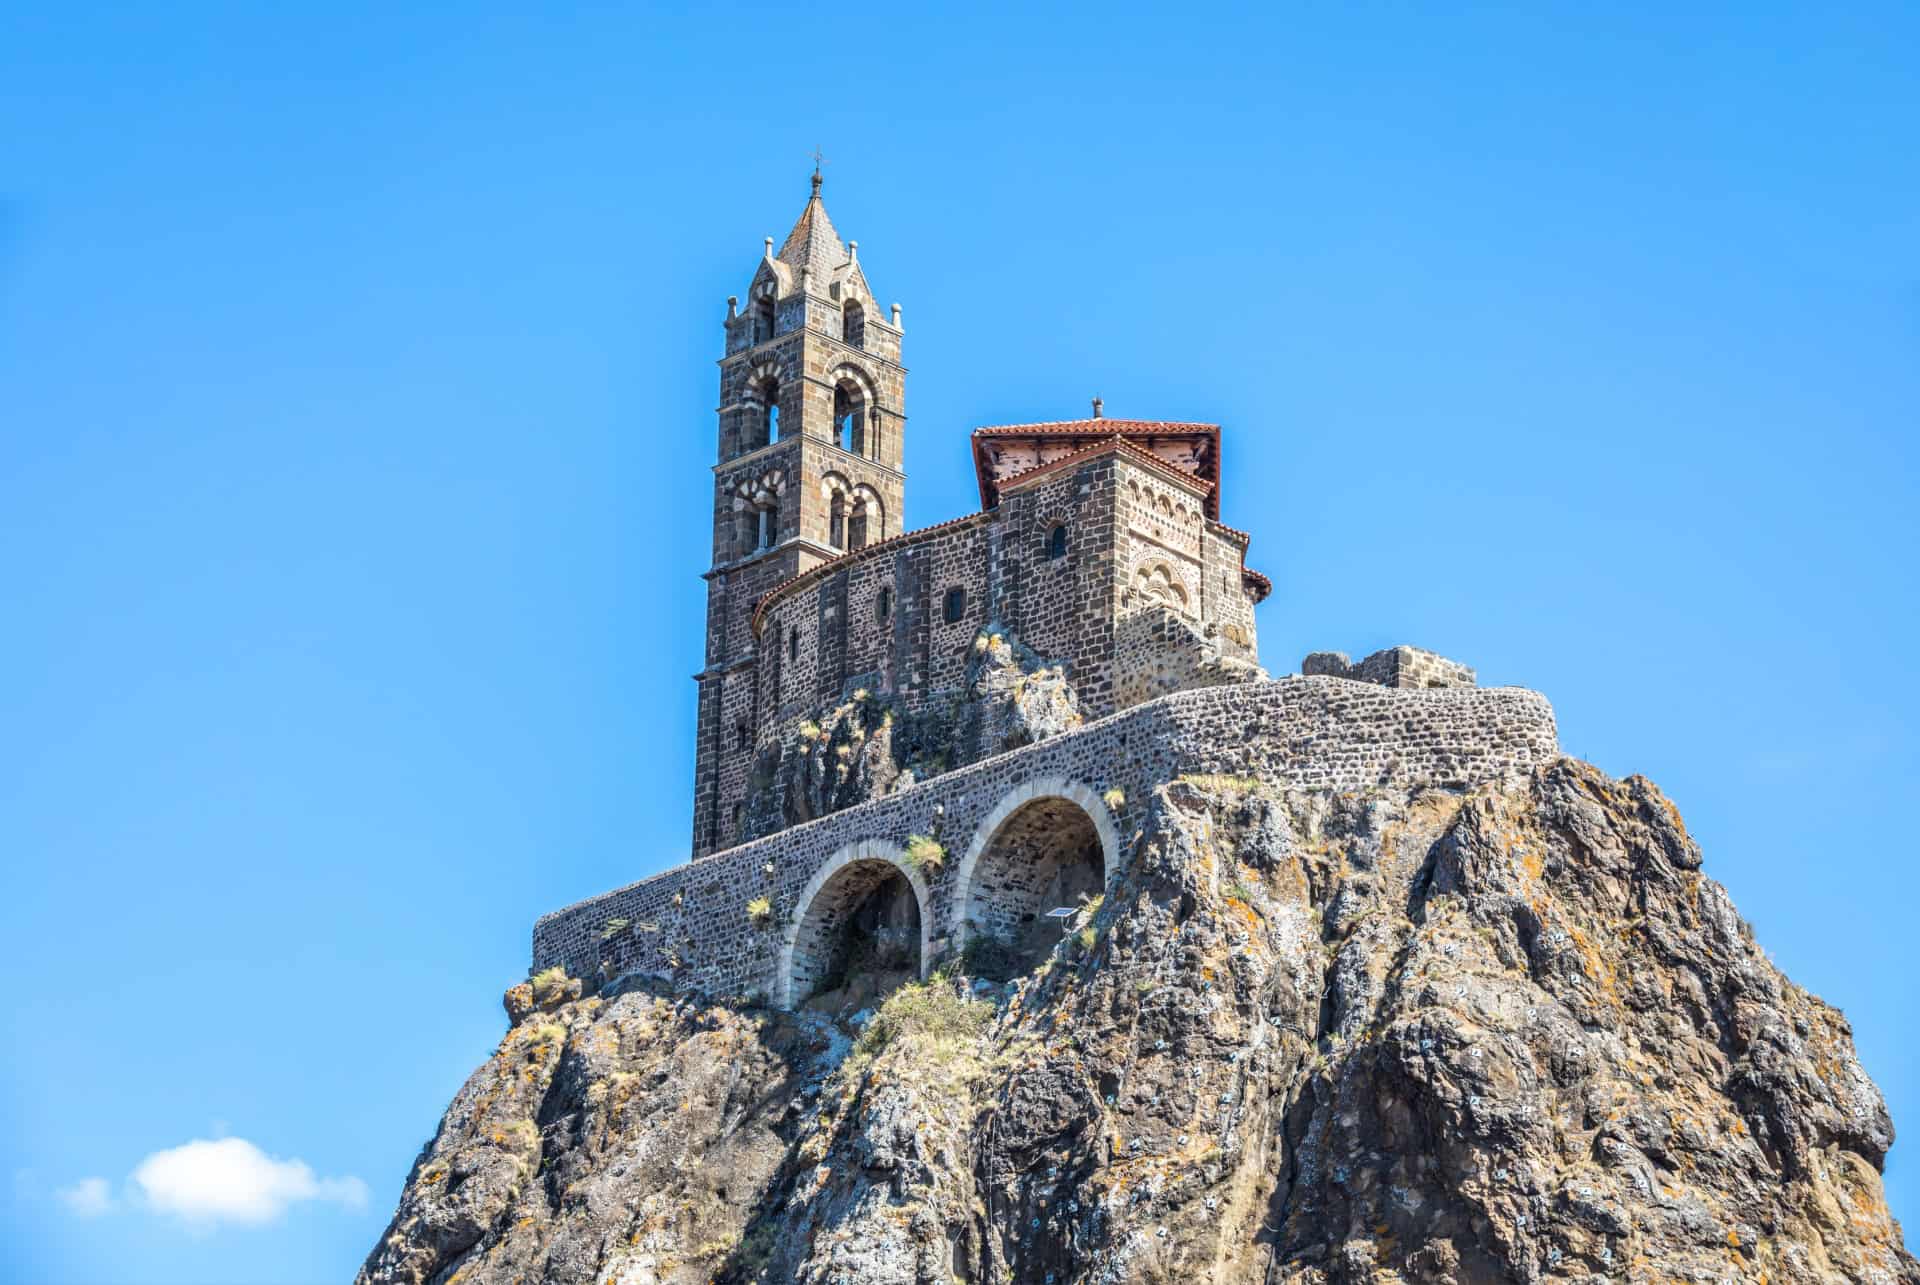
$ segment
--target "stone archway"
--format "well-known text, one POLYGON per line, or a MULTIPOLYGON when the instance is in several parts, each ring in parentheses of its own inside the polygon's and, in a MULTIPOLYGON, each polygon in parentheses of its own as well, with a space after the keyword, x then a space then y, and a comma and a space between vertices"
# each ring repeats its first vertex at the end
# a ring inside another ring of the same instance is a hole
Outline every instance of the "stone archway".
POLYGON ((955 904, 958 920, 958 942, 980 972, 1013 975, 1031 969, 1057 945, 1063 925, 1046 913, 1100 895, 1117 869, 1117 833, 1105 804, 1087 786, 1061 778, 1045 778, 1017 787, 1006 795, 978 826, 971 846, 956 871, 955 904))
POLYGON ((840 850, 823 862, 797 900, 782 943, 775 995, 778 1006, 793 1010, 824 989, 844 987, 849 966, 865 958, 881 976, 901 972, 924 977, 931 941, 930 897, 924 882, 905 862, 898 847, 868 839, 840 850))

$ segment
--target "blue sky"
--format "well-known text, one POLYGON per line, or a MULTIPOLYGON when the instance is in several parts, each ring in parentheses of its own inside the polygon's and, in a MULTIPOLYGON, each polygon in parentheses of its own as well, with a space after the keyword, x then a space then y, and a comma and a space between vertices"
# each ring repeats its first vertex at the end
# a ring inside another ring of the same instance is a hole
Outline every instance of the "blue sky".
MULTIPOLYGON (((1277 585, 1259 618, 1263 658, 1284 673, 1308 650, 1421 643, 1552 697, 1567 750, 1666 787, 1780 966, 1847 1012, 1899 1126, 1920 1130, 1920 1034, 1913 991, 1916 464, 1920 401, 1920 12, 1908 4, 1218 8, 594 8, 32 4, 0 17, 0 799, 12 984, 1 1020, 4 1269, 21 1282, 303 1282, 346 1279, 384 1225, 409 1162, 459 1081, 492 1047, 537 914, 683 858, 722 313, 805 200, 808 150, 826 148, 829 209, 907 325, 909 526, 973 507, 963 435, 976 424, 1075 416, 1099 393, 1112 415, 1219 420, 1227 429, 1224 511, 1277 585)), ((1909 1140, 1892 1153, 1887 1187, 1897 1215, 1920 1217, 1920 1161, 1909 1140)))

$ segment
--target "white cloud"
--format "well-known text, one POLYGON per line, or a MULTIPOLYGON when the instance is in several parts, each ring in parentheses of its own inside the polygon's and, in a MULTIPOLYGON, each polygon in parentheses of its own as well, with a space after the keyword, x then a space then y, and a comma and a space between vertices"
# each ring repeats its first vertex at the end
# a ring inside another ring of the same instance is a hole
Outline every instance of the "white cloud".
POLYGON ((69 1186, 57 1189, 54 1194, 73 1214, 82 1217, 98 1217, 111 1211, 115 1205, 108 1180, 101 1177, 85 1177, 69 1186))
POLYGON ((202 1226, 217 1222, 262 1223, 277 1219, 290 1205, 308 1201, 327 1201, 355 1209, 364 1207, 369 1193, 366 1184, 357 1177, 319 1178, 304 1161, 272 1158, 244 1138, 228 1137, 212 1140, 197 1140, 147 1156, 133 1172, 132 1179, 150 1208, 202 1226))

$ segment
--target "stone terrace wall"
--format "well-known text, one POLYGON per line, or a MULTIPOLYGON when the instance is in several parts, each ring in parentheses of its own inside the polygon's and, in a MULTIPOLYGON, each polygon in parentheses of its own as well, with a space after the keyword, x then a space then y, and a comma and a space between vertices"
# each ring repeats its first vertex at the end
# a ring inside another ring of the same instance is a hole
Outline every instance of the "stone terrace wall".
MULTIPOLYGON (((1179 692, 1119 713, 1074 732, 994 757, 905 790, 710 856, 544 916, 533 928, 533 967, 560 965, 576 976, 652 973, 707 994, 780 996, 782 946, 791 944, 805 897, 827 864, 845 862, 857 844, 866 858, 890 859, 910 834, 930 834, 948 850, 944 867, 917 879, 929 958, 958 941, 961 860, 983 822, 1016 790, 1070 794, 1097 815, 1112 798, 1112 814, 1093 818, 1106 834, 1132 835, 1155 788, 1187 772, 1250 775, 1292 787, 1354 789, 1380 784, 1468 784, 1546 762, 1559 754, 1551 706, 1538 693, 1516 688, 1397 689, 1326 677, 1293 678, 1179 692), (765 897, 771 911, 756 921, 747 907, 765 897)), ((1128 855, 1120 850, 1106 856, 1110 880, 1128 855)))

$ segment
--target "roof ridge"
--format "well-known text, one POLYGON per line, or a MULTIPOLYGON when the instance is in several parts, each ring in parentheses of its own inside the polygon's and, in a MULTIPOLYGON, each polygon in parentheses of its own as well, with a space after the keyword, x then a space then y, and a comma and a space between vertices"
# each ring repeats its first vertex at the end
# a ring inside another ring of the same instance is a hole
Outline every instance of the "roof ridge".
POLYGON ((757 636, 760 630, 764 612, 776 598, 795 586, 833 568, 874 551, 940 530, 985 517, 988 511, 980 510, 917 529, 906 531, 839 554, 774 585, 756 599, 749 620, 751 631, 757 636))
POLYGON ((973 431, 975 435, 1008 432, 1028 432, 1038 430, 1054 430, 1108 434, 1125 431, 1134 426, 1176 430, 1218 430, 1220 424, 1196 421, 1172 421, 1098 417, 1069 420, 978 426, 973 431))
POLYGON ((815 176, 813 189, 806 204, 776 256, 778 260, 795 268, 827 271, 842 267, 851 257, 827 213, 820 191, 819 178, 815 176))
POLYGON ((1108 450, 1119 450, 1149 463, 1173 479, 1193 486, 1204 496, 1216 488, 1216 482, 1183 469, 1128 440, 1121 434, 1115 433, 1057 458, 996 480, 994 486, 996 493, 1004 493, 1007 488, 1030 479, 1036 475, 1108 450))

